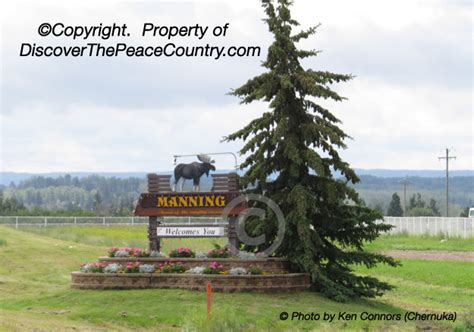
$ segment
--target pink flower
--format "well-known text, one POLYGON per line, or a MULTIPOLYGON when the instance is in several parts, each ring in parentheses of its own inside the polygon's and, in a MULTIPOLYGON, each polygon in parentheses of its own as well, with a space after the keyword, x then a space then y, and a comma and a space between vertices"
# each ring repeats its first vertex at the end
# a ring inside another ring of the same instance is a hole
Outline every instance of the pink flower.
POLYGON ((223 267, 224 266, 217 262, 211 262, 210 264, 210 268, 213 269, 222 269, 223 267))

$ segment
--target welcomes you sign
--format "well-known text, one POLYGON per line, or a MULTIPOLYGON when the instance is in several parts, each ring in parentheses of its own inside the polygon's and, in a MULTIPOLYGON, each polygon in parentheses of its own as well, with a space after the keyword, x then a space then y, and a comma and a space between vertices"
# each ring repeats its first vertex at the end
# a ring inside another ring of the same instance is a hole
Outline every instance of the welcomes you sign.
POLYGON ((157 233, 159 237, 222 237, 226 236, 224 227, 157 227, 157 233))

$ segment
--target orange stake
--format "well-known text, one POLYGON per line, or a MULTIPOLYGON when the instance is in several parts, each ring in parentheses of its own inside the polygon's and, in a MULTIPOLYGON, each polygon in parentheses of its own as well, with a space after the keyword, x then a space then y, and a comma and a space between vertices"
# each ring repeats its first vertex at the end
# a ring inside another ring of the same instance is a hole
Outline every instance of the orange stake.
POLYGON ((209 320, 211 316, 212 306, 212 287, 211 283, 208 283, 207 286, 207 314, 208 320, 209 320))

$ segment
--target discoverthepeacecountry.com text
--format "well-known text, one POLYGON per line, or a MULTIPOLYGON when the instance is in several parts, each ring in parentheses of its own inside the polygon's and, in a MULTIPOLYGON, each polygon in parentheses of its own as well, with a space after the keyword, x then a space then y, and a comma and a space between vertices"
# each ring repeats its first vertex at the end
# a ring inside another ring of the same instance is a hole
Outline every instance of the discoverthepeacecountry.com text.
POLYGON ((20 57, 117 57, 121 56, 132 57, 200 57, 218 60, 224 57, 253 57, 260 56, 261 50, 260 46, 253 46, 235 45, 225 46, 214 44, 204 43, 202 38, 218 40, 226 37, 230 24, 226 23, 222 25, 208 26, 197 24, 185 26, 163 25, 148 22, 143 24, 139 37, 154 37, 157 43, 138 45, 126 43, 131 36, 127 24, 117 24, 105 25, 101 23, 93 26, 74 26, 65 24, 61 22, 54 23, 43 23, 38 26, 37 31, 38 35, 45 38, 45 44, 27 42, 21 43, 19 53, 20 57), (187 41, 197 41, 198 44, 189 45, 183 44, 187 41), (64 42, 69 41, 68 45, 57 45, 58 40, 64 42), (120 39, 120 42, 111 43, 113 38, 120 39), (71 41, 80 43, 80 45, 69 45, 71 41))

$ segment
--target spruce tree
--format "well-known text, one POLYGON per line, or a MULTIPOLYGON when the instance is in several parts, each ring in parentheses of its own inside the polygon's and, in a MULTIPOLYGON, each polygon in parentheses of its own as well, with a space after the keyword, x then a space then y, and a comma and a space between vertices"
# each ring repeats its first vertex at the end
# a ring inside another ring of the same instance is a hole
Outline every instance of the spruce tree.
MULTIPOLYGON (((464 208, 460 214, 460 217, 469 217, 469 206, 468 206, 464 208)), ((1 204, 1 200, 0 202, 1 204)))
POLYGON ((401 216, 403 215, 403 211, 401 206, 400 199, 399 195, 397 193, 393 193, 392 198, 389 204, 389 206, 387 212, 387 216, 401 216))
MULTIPOLYGON (((377 221, 383 218, 380 213, 365 206, 349 183, 357 183, 359 179, 348 163, 341 159, 338 150, 346 147, 344 140, 350 137, 339 127, 340 120, 317 102, 322 99, 341 101, 345 99, 330 88, 331 84, 350 80, 353 76, 303 68, 300 60, 317 55, 317 51, 297 49, 296 43, 315 33, 317 26, 293 34, 293 28, 299 25, 291 16, 289 8, 291 1, 280 0, 275 4, 269 0, 261 2, 267 16, 265 21, 275 40, 269 48, 267 58, 261 65, 267 70, 230 93, 241 98, 243 104, 259 101, 267 102, 270 109, 244 127, 226 137, 226 141, 241 140, 245 143, 240 153, 247 156, 240 167, 246 170, 243 179, 243 184, 255 184, 254 192, 262 193, 278 204, 285 216, 286 227, 284 241, 274 254, 288 257, 292 271, 310 272, 313 289, 339 301, 345 300, 349 297, 374 297, 393 287, 372 277, 356 275, 353 271, 353 266, 362 264, 370 268, 381 262, 394 266, 398 264, 390 257, 364 251, 364 243, 376 239, 381 232, 390 230, 391 226, 377 221), (336 172, 341 175, 336 178, 332 172, 336 172)), ((259 219, 245 226, 251 235, 265 234, 266 242, 260 249, 271 244, 276 234, 275 217, 268 212, 264 220, 259 219)))
POLYGON ((435 199, 431 198, 429 204, 429 210, 430 208, 435 216, 439 216, 441 215, 439 210, 437 206, 437 203, 435 199))

